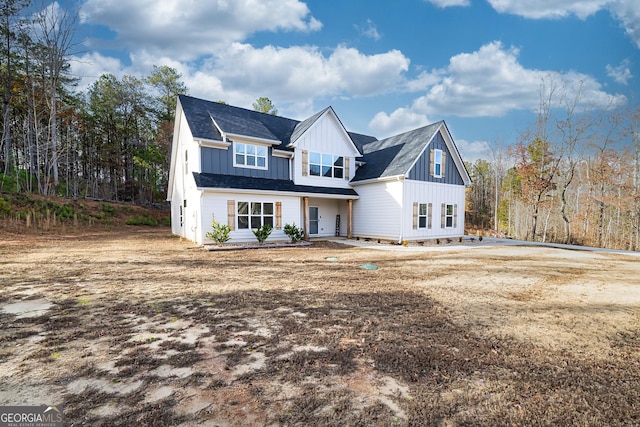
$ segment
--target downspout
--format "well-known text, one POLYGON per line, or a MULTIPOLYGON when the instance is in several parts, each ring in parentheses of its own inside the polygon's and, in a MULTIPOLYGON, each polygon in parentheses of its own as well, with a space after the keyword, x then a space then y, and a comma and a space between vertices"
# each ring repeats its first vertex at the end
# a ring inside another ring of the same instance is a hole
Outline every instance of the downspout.
POLYGON ((404 224, 405 214, 404 210, 406 205, 405 194, 404 180, 404 176, 398 176, 397 181, 401 181, 402 199, 401 209, 400 216, 400 231, 398 243, 400 245, 404 244, 403 243, 404 224))

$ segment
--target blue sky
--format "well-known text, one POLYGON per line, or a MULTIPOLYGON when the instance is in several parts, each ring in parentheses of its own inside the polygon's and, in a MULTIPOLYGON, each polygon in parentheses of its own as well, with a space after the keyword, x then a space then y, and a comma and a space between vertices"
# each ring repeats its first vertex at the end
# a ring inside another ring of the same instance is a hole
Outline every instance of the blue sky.
POLYGON ((80 88, 85 88, 103 73, 145 76, 156 65, 171 65, 181 73, 191 95, 248 108, 257 97, 269 96, 284 117, 303 119, 331 104, 347 129, 381 138, 445 119, 465 160, 487 157, 488 144, 510 145, 534 121, 542 83, 570 96, 581 87, 581 103, 592 109, 631 105, 638 96, 640 64, 640 0, 399 0, 374 2, 365 0, 219 0, 215 1, 179 0, 87 0, 78 2, 86 50, 73 59, 72 72, 82 79, 80 88))

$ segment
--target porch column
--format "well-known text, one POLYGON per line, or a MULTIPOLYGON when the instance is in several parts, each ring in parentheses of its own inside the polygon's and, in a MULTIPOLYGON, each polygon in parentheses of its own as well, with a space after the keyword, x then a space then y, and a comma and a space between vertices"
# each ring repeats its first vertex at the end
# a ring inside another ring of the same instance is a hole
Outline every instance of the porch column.
POLYGON ((308 215, 309 207, 309 197, 304 196, 306 197, 303 197, 303 222, 304 240, 307 241, 309 240, 309 235, 308 231, 309 225, 308 215))
POLYGON ((350 239, 352 238, 353 218, 352 212, 353 208, 353 202, 352 198, 347 200, 348 206, 348 210, 347 215, 348 213, 347 220, 347 238, 350 239))

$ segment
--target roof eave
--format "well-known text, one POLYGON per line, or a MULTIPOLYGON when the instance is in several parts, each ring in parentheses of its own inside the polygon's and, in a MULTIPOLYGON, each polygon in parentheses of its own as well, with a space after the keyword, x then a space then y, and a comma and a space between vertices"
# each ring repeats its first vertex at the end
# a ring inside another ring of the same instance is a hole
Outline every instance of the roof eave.
POLYGON ((258 193, 268 195, 284 196, 303 197, 310 197, 314 198, 354 200, 355 199, 360 199, 358 195, 327 194, 325 193, 314 193, 286 191, 250 189, 242 189, 210 187, 196 187, 199 191, 211 193, 218 192, 242 194, 253 194, 258 193))
POLYGON ((399 175, 386 176, 356 181, 351 181, 350 184, 351 186, 358 185, 376 183, 387 181, 402 181, 407 178, 405 174, 397 174, 399 175))
POLYGON ((227 139, 233 140, 238 139, 269 145, 281 145, 282 141, 265 138, 256 137, 252 136, 238 134, 230 133, 223 133, 223 136, 227 139))

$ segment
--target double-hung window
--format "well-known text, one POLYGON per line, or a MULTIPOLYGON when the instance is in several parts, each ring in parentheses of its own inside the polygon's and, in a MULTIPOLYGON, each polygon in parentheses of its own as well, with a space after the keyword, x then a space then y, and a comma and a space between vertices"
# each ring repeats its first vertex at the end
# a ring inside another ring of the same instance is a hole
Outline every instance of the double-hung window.
POLYGON ((264 146, 235 142, 234 143, 234 166, 239 167, 262 169, 267 169, 267 157, 268 149, 264 146))
POLYGON ((335 156, 330 154, 326 154, 315 152, 309 152, 309 175, 314 176, 319 176, 333 178, 338 178, 342 179, 344 176, 344 157, 340 156, 335 156))
POLYGON ((265 225, 269 225, 274 226, 274 203, 270 202, 245 202, 239 201, 237 205, 237 213, 238 229, 257 229, 265 225))
POLYGON ((418 228, 425 228, 432 229, 432 204, 421 203, 419 204, 418 221, 418 228))
POLYGON ((441 228, 457 228, 457 205, 451 204, 444 204, 444 202, 441 206, 441 228))

